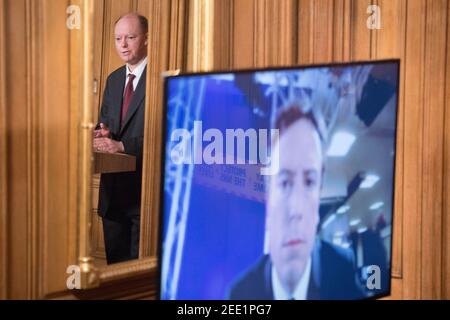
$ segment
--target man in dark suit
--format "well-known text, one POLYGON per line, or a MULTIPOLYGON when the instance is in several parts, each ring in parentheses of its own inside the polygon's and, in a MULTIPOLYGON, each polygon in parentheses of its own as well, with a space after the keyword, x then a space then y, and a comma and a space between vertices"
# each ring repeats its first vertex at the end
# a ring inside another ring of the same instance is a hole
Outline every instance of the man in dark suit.
POLYGON ((132 13, 121 17, 115 24, 115 45, 118 55, 126 64, 109 75, 106 84, 99 119, 99 124, 94 132, 94 150, 103 152, 128 154, 136 156, 136 172, 101 174, 98 210, 103 222, 106 255, 108 264, 134 259, 138 257, 139 248, 141 190, 145 100, 147 53, 147 43, 148 23, 145 17, 132 13))
MULTIPOLYGON (((331 245, 326 242, 317 239, 312 254, 310 276, 305 299, 310 300, 353 299, 364 298, 363 291, 356 285, 353 258, 349 251, 331 245)), ((254 266, 235 282, 229 294, 229 298, 233 300, 274 300, 275 298, 272 283, 272 264, 270 255, 264 255, 254 266)), ((285 298, 296 299, 295 295, 285 298)))
POLYGON ((324 158, 326 134, 324 120, 316 110, 303 107, 299 102, 294 102, 284 108, 277 118, 276 126, 279 130, 279 140, 272 141, 272 165, 277 164, 279 169, 271 171, 276 173, 268 178, 268 188, 266 202, 266 227, 268 234, 269 254, 264 256, 249 270, 242 275, 230 288, 229 299, 272 299, 279 300, 330 299, 350 299, 363 298, 364 296, 358 285, 351 251, 339 248, 315 238, 319 221, 320 193, 324 169, 324 158))

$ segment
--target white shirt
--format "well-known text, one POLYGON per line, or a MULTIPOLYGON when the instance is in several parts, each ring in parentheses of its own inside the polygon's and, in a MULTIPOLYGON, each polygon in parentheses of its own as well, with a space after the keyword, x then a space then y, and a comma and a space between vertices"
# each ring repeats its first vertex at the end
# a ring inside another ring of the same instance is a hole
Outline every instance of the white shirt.
POLYGON ((292 299, 299 300, 306 300, 308 287, 311 271, 311 258, 309 258, 302 276, 297 286, 292 295, 285 291, 284 287, 283 287, 276 271, 275 267, 272 264, 272 271, 271 269, 272 277, 272 285, 274 297, 274 300, 288 300, 292 299))
POLYGON ((130 71, 129 66, 127 63, 126 70, 126 79, 124 87, 124 92, 129 80, 128 75, 131 74, 135 75, 135 77, 133 81, 133 91, 135 91, 140 79, 147 64, 147 62, 148 58, 146 56, 140 63, 133 71, 130 71))

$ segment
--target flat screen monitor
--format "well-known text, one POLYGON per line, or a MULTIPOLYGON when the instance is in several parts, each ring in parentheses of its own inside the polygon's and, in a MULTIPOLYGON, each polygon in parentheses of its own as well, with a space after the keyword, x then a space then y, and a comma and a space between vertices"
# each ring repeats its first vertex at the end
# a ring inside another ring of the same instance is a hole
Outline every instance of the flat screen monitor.
POLYGON ((267 300, 296 299, 363 299, 384 296, 390 293, 397 115, 398 105, 399 60, 385 60, 354 63, 184 74, 165 78, 161 182, 159 269, 159 293, 161 299, 267 300))

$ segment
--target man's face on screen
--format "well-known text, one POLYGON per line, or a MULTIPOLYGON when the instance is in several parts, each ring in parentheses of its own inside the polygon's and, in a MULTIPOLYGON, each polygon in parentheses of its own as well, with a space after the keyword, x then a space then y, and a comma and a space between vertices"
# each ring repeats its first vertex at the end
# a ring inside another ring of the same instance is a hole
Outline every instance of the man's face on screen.
POLYGON ((307 260, 310 256, 314 244, 319 216, 320 190, 322 175, 322 155, 320 138, 314 126, 310 120, 301 118, 281 133, 279 141, 274 147, 280 149, 273 154, 279 155, 279 173, 271 177, 269 185, 269 193, 267 197, 267 218, 266 222, 269 233, 269 247, 271 259, 283 284, 290 290, 294 290, 304 271, 307 260))
POLYGON ((139 21, 138 17, 132 15, 130 16, 125 16, 117 22, 114 33, 116 50, 120 58, 125 62, 131 65, 135 65, 145 57, 147 53, 147 35, 143 31, 139 21))

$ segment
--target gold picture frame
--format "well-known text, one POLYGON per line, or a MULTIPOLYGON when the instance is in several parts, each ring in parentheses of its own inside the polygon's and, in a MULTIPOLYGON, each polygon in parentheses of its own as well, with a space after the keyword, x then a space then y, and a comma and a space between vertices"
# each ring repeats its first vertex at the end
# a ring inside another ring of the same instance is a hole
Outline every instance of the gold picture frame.
MULTIPOLYGON (((141 241, 139 259, 101 267, 96 266, 92 255, 90 234, 91 224, 90 216, 92 208, 92 178, 93 168, 92 131, 95 126, 93 116, 93 94, 94 90, 93 71, 93 58, 94 0, 81 0, 82 32, 78 40, 80 44, 82 76, 79 84, 81 96, 80 101, 80 125, 78 163, 78 215, 77 248, 81 290, 97 288, 113 282, 131 279, 153 279, 152 284, 157 284, 158 268, 158 241, 160 193, 161 157, 163 110, 163 74, 169 70, 207 71, 212 68, 213 2, 206 0, 187 1, 183 0, 149 0, 149 31, 148 52, 149 62, 147 70, 146 105, 145 121, 141 218, 141 238, 149 241, 141 241)), ((148 287, 155 288, 151 283, 148 287)))

